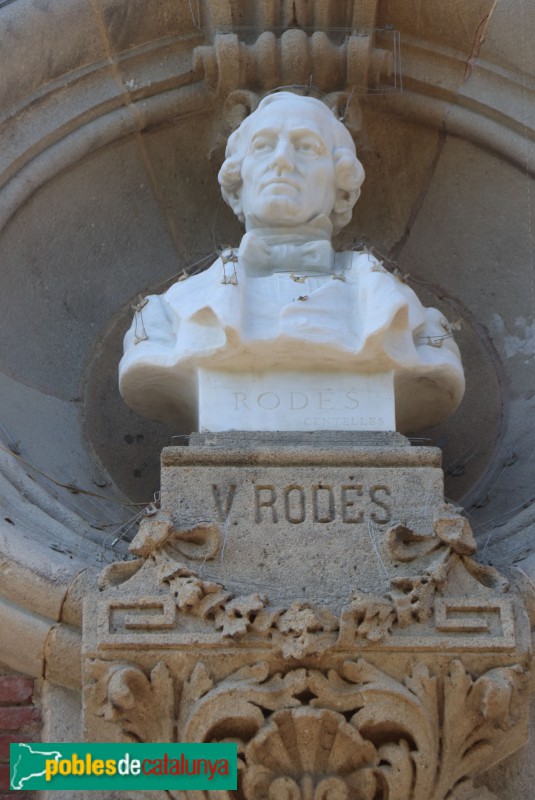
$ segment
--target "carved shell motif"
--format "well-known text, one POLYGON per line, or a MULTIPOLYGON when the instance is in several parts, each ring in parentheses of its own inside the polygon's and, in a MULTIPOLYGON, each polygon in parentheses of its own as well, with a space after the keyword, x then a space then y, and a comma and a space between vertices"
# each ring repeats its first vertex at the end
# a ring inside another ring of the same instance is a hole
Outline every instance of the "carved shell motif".
POLYGON ((239 671, 217 685, 200 663, 183 687, 182 706, 177 729, 183 741, 239 740, 240 776, 238 791, 229 795, 244 800, 437 800, 492 799, 487 789, 475 789, 470 780, 493 763, 517 717, 525 680, 519 666, 492 670, 474 680, 459 661, 453 661, 447 674, 433 677, 426 666, 416 663, 402 682, 396 680, 364 660, 344 662, 340 672, 299 669, 270 676, 267 665, 259 664, 239 671))
POLYGON ((342 715, 334 711, 305 708, 277 711, 246 747, 245 760, 250 765, 244 776, 243 791, 246 800, 351 800, 372 800, 376 797, 377 781, 373 769, 380 757, 374 745, 364 740, 356 729, 347 722, 342 715))

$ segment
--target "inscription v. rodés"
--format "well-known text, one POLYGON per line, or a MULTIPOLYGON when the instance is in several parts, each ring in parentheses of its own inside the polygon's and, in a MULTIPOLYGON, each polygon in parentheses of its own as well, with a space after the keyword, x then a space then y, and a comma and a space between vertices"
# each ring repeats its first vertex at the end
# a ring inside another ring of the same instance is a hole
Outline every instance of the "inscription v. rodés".
POLYGON ((237 494, 243 495, 246 491, 245 508, 249 510, 252 518, 256 524, 285 522, 292 524, 300 524, 305 522, 322 524, 338 521, 348 524, 362 524, 368 516, 374 522, 380 525, 390 523, 392 516, 390 500, 391 490, 387 485, 377 484, 366 488, 363 484, 349 483, 336 485, 323 483, 304 486, 294 483, 279 488, 271 484, 253 484, 249 486, 233 484, 223 486, 213 483, 211 487, 215 510, 220 523, 226 523, 231 515, 237 494))

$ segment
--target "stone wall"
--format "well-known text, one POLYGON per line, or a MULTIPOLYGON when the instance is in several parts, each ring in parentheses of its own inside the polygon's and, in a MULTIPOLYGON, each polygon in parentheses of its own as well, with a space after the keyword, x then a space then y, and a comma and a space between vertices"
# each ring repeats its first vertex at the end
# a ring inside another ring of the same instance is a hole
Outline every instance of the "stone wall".
MULTIPOLYGON (((41 734, 42 721, 39 705, 38 688, 35 681, 23 675, 7 670, 3 670, 0 674, 0 799, 5 800, 13 795, 9 790, 9 745, 13 742, 39 741, 41 734)), ((21 800, 26 800, 30 797, 30 793, 20 792, 21 800)))
MULTIPOLYGON (((67 733, 61 725, 69 703, 74 704, 80 681, 81 597, 96 586, 96 575, 104 565, 124 556, 137 514, 152 501, 159 482, 159 453, 170 437, 190 433, 145 422, 128 411, 117 394, 115 374, 123 335, 140 294, 166 289, 171 277, 204 268, 220 245, 238 242, 241 229, 220 202, 216 180, 224 140, 238 113, 225 102, 246 74, 233 72, 215 41, 215 31, 233 32, 252 48, 262 30, 294 24, 321 29, 392 28, 400 34, 403 92, 398 81, 363 96, 353 118, 359 154, 368 176, 353 222, 339 242, 344 248, 360 242, 386 257, 388 268, 401 270, 424 304, 438 306, 455 322, 468 380, 465 403, 449 423, 430 431, 414 431, 415 439, 443 448, 447 497, 463 504, 480 545, 480 559, 505 569, 514 563, 535 576, 532 532, 535 521, 533 290, 533 181, 535 11, 527 0, 453 0, 357 2, 246 3, 239 0, 143 0, 18 0, 0 4, 0 41, 3 75, 0 93, 0 393, 0 448, 1 662, 49 685, 45 737, 74 736, 78 709, 72 709, 67 733)), ((487 779, 502 800, 527 796, 534 779, 530 749, 492 770, 487 779)), ((383 30, 375 44, 389 49, 392 33, 383 30)), ((15 707, 14 716, 31 714, 29 704, 15 707)))

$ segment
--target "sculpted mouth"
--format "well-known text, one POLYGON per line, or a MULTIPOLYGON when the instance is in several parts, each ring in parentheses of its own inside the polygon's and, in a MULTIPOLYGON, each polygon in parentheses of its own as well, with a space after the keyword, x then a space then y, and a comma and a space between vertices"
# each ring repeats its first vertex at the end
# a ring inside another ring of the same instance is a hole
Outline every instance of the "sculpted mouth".
POLYGON ((295 182, 288 179, 276 177, 262 183, 262 188, 274 185, 286 185, 291 187, 297 190, 300 188, 295 182))

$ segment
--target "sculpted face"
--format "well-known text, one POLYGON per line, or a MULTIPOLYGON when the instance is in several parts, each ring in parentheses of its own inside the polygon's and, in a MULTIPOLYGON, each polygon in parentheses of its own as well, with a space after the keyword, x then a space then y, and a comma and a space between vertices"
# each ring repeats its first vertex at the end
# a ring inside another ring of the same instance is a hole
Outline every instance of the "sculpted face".
POLYGON ((249 135, 249 141, 241 172, 242 181, 241 202, 245 219, 252 214, 262 225, 277 226, 295 226, 309 221, 320 214, 331 215, 335 201, 335 171, 332 154, 334 147, 332 124, 327 116, 330 112, 304 104, 298 105, 291 99, 281 101, 268 106, 259 112, 249 135))

